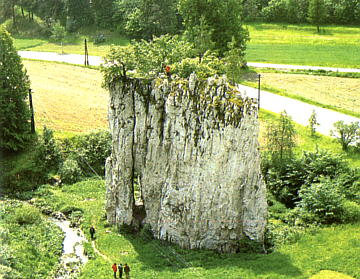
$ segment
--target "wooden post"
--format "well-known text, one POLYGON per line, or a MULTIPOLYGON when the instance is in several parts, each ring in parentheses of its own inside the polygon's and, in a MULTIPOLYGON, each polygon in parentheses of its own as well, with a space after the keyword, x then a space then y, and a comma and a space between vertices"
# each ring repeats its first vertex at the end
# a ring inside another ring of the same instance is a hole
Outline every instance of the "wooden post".
POLYGON ((33 106, 32 99, 31 89, 29 89, 29 101, 31 116, 31 133, 35 133, 35 127, 34 112, 33 106))
POLYGON ((260 92, 261 80, 261 76, 262 75, 258 74, 258 114, 260 110, 260 92))
POLYGON ((84 42, 85 54, 85 60, 84 62, 85 66, 89 66, 88 53, 87 41, 86 38, 84 42))

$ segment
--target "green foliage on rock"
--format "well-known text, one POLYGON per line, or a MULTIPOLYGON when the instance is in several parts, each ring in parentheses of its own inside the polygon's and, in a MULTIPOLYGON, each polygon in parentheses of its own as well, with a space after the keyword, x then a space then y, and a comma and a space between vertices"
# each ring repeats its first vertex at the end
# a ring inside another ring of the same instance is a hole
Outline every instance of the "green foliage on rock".
POLYGON ((4 149, 10 151, 16 151, 24 149, 31 137, 30 134, 30 126, 29 122, 30 118, 29 108, 26 102, 30 86, 29 81, 18 54, 13 45, 13 42, 9 34, 4 28, 0 26, 0 149, 4 149))

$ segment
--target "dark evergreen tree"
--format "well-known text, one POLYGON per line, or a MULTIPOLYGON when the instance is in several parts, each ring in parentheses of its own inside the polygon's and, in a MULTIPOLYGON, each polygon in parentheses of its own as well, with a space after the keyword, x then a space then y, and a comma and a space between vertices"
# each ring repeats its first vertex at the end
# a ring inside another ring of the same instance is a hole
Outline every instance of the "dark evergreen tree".
POLYGON ((9 34, 4 28, 0 26, 0 149, 15 151, 23 149, 30 138, 30 123, 29 125, 30 116, 29 109, 26 100, 29 88, 29 81, 18 54, 15 48, 14 48, 12 39, 9 34))

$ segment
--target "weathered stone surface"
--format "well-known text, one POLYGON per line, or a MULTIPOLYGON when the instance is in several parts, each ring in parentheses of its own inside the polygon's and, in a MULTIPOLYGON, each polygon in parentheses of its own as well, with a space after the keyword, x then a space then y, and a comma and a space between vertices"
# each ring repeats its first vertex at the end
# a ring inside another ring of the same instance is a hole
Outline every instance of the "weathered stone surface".
POLYGON ((206 81, 199 81, 195 76, 191 76, 189 81, 160 79, 150 82, 136 79, 119 81, 110 87, 109 121, 113 140, 112 155, 108 158, 106 168, 107 202, 106 206, 108 221, 112 223, 137 226, 139 222, 133 194, 133 183, 135 176, 140 179, 142 199, 147 216, 141 222, 150 224, 155 237, 173 242, 187 248, 202 248, 213 249, 224 252, 236 252, 239 248, 239 240, 245 237, 262 242, 266 220, 266 207, 265 186, 260 173, 260 157, 258 147, 258 132, 257 105, 251 99, 239 96, 235 89, 228 84, 224 78, 211 78, 206 81))

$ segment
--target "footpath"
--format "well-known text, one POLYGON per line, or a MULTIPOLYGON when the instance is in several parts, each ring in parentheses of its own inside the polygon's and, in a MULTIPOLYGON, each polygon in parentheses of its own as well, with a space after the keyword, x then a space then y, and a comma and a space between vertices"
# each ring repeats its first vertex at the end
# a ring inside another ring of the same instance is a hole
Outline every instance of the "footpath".
MULTIPOLYGON (((300 101, 261 90, 260 99, 260 108, 277 113, 280 113, 285 110, 292 118, 296 122, 307 127, 308 123, 308 120, 314 109, 319 125, 316 130, 325 135, 331 135, 331 131, 334 123, 341 120, 348 124, 349 123, 359 121, 360 123, 360 118, 353 117, 342 113, 308 104, 300 101)), ((61 62, 84 65, 84 55, 74 54, 61 54, 50 52, 18 51, 19 55, 23 58, 61 62)), ((325 70, 329 71, 348 72, 360 72, 360 69, 333 68, 325 67, 302 66, 292 65, 269 64, 259 63, 248 63, 249 66, 260 67, 268 67, 275 68, 325 70)), ((238 85, 238 88, 245 94, 253 98, 258 98, 258 91, 254 88, 242 85, 238 85)), ((90 66, 99 66, 102 62, 102 58, 97 56, 89 56, 88 58, 90 66)))

